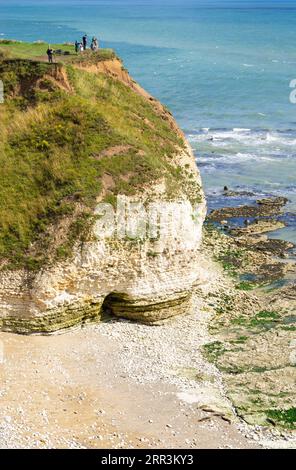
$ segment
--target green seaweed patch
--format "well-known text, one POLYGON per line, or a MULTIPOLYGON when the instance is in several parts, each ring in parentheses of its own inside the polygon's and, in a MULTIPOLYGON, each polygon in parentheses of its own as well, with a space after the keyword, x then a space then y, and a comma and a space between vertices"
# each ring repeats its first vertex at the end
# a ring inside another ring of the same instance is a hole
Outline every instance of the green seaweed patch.
POLYGON ((292 408, 285 410, 278 410, 274 409, 270 410, 267 410, 266 413, 268 419, 272 424, 279 425, 283 427, 292 429, 296 429, 296 407, 292 407, 292 408))
MULTIPOLYGON (((215 256, 216 261, 220 262, 223 268, 230 276, 235 277, 237 276, 241 268, 245 263, 245 252, 240 249, 227 249, 222 251, 222 252, 215 256)), ((211 232, 211 227, 207 226, 208 231, 211 232)))
POLYGON ((251 317, 245 316, 240 316, 231 320, 231 323, 234 325, 243 326, 253 328, 261 327, 268 328, 273 326, 280 321, 281 317, 279 313, 274 311, 263 310, 263 311, 258 312, 255 316, 251 317))
POLYGON ((255 316, 250 322, 250 326, 263 326, 268 325, 272 323, 276 323, 281 319, 280 314, 274 311, 263 310, 265 311, 261 311, 255 315, 255 316))
POLYGON ((244 291, 249 291, 253 290, 256 286, 252 283, 247 281, 242 281, 234 287, 236 287, 236 289, 244 291))
POLYGON ((209 343, 203 346, 204 354, 209 361, 213 363, 215 363, 219 357, 223 355, 226 351, 225 344, 219 341, 214 341, 216 342, 209 343))
POLYGON ((288 331, 296 331, 296 326, 294 325, 289 326, 286 325, 281 327, 283 329, 281 330, 288 331))
POLYGON ((243 344, 250 338, 247 336, 240 336, 235 340, 230 341, 231 344, 243 344))
POLYGON ((234 298, 231 296, 227 294, 223 294, 221 298, 221 300, 215 310, 217 314, 223 314, 227 312, 232 312, 234 307, 234 298))

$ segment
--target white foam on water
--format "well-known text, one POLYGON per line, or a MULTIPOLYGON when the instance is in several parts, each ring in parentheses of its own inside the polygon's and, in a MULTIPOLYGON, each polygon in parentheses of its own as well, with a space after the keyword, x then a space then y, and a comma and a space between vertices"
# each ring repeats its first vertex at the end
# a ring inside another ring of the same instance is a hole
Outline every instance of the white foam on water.
POLYGON ((205 142, 213 143, 212 144, 214 148, 218 144, 221 146, 229 146, 232 144, 239 144, 244 145, 248 148, 253 147, 265 146, 269 151, 273 151, 277 150, 281 154, 281 147, 296 147, 296 141, 295 134, 291 136, 291 133, 281 133, 269 131, 256 131, 246 128, 234 128, 231 130, 215 130, 204 128, 197 134, 189 134, 188 138, 192 143, 205 142))
MULTIPOLYGON (((238 158, 248 160, 252 160, 269 161, 274 161, 275 159, 270 157, 254 154, 248 153, 244 153, 238 152, 237 154, 233 156, 233 160, 234 160, 238 158)), ((283 159, 278 158, 277 161, 281 160, 283 159)))
POLYGON ((216 155, 218 154, 209 155, 203 156, 205 155, 198 155, 197 162, 205 163, 209 164, 212 163, 214 167, 222 164, 229 165, 238 164, 251 161, 262 162, 260 161, 271 162, 278 161, 276 162, 284 161, 284 157, 283 159, 279 158, 276 159, 268 156, 264 156, 253 153, 245 153, 239 152, 232 155, 226 154, 222 154, 216 155))
POLYGON ((240 132, 238 133, 245 132, 251 132, 251 129, 247 128, 233 128, 233 132, 240 132))

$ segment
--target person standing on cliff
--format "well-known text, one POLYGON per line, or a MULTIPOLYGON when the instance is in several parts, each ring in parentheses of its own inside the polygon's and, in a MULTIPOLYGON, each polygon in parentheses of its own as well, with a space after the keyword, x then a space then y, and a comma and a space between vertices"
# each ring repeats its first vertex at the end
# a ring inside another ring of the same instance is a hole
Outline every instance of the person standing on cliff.
POLYGON ((54 51, 53 50, 50 46, 49 44, 47 51, 48 61, 49 63, 53 63, 53 55, 54 51))
POLYGON ((91 47, 92 51, 96 51, 100 48, 99 47, 98 41, 96 37, 93 37, 92 40, 91 47))
POLYGON ((85 51, 87 47, 87 34, 85 34, 82 39, 83 43, 83 47, 85 51))

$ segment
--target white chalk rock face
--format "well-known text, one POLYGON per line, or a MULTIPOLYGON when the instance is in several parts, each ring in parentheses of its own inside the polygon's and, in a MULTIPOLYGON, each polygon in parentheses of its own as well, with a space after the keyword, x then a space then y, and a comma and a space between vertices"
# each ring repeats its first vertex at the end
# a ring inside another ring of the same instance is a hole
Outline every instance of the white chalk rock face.
MULTIPOLYGON (((48 333, 82 324, 89 321, 99 321, 103 315, 110 315, 148 323, 154 323, 185 312, 189 310, 192 288, 201 278, 199 252, 206 209, 204 197, 201 190, 199 196, 199 202, 193 207, 186 193, 174 201, 166 199, 165 185, 159 184, 150 195, 150 188, 133 198, 124 196, 118 197, 116 207, 98 202, 95 212, 96 222, 87 241, 76 245, 71 259, 43 269, 36 275, 24 271, 2 272, 0 293, 1 311, 0 325, 2 330, 26 333, 48 333)), ((201 188, 200 178, 191 149, 187 146, 179 157, 182 164, 192 169, 197 185, 201 188)))

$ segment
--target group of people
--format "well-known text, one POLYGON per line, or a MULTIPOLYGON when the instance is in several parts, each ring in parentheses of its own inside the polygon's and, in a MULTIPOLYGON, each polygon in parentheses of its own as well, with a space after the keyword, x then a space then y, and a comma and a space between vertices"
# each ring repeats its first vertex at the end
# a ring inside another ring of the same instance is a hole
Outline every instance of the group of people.
MULTIPOLYGON (((78 42, 76 39, 75 46, 75 51, 76 53, 85 51, 87 48, 88 42, 88 38, 87 34, 85 34, 82 39, 82 42, 78 42)), ((92 51, 97 51, 99 48, 99 43, 97 38, 93 36, 90 47, 92 51)))
MULTIPOLYGON (((77 53, 82 52, 86 50, 88 45, 88 37, 86 33, 82 38, 82 42, 75 41, 75 52, 77 53)), ((97 38, 93 36, 90 47, 91 51, 95 51, 99 50, 99 42, 97 38)), ((48 61, 49 63, 53 63, 54 50, 52 49, 50 45, 49 44, 47 51, 48 61)))

